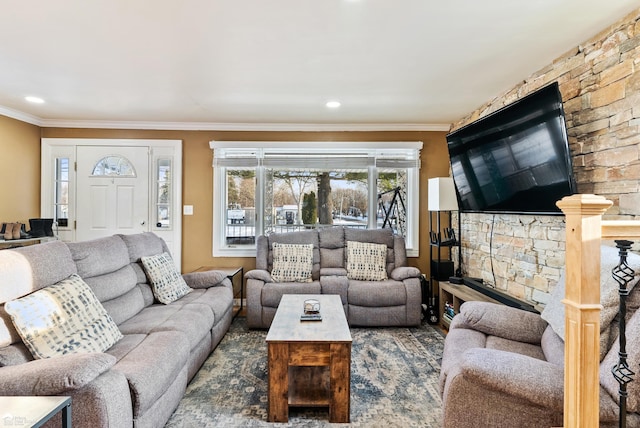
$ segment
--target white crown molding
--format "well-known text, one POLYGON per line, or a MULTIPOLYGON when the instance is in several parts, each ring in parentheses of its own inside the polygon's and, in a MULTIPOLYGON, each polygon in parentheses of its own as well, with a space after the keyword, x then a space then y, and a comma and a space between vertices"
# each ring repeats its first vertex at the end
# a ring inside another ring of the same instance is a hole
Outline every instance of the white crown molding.
POLYGON ((295 131, 318 132, 365 131, 412 131, 416 132, 425 131, 449 131, 451 124, 439 123, 430 124, 410 123, 328 123, 324 124, 304 123, 220 123, 198 122, 169 122, 78 120, 44 119, 9 108, 0 106, 0 114, 18 120, 42 127, 49 128, 115 129, 156 130, 211 131, 295 131))
POLYGON ((2 106, 0 106, 0 115, 1 115, 18 120, 24 122, 39 126, 42 126, 42 119, 32 115, 2 106))
POLYGON ((365 124, 351 123, 340 124, 286 123, 217 123, 195 122, 144 122, 110 121, 57 120, 46 120, 41 120, 41 127, 62 128, 125 129, 166 130, 215 131, 305 131, 309 132, 366 131, 450 131, 450 124, 428 124, 394 123, 365 124))

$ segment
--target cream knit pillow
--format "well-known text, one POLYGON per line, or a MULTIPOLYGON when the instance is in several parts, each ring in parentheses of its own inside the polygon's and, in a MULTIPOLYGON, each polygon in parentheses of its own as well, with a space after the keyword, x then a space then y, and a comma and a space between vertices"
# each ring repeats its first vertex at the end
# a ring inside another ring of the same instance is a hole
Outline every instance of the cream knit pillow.
POLYGON ((347 241, 347 275, 348 279, 371 281, 387 280, 386 262, 387 250, 387 245, 352 241, 347 241))
POLYGON ((271 273, 272 280, 275 282, 312 282, 313 254, 313 244, 294 244, 272 243, 273 267, 271 273))

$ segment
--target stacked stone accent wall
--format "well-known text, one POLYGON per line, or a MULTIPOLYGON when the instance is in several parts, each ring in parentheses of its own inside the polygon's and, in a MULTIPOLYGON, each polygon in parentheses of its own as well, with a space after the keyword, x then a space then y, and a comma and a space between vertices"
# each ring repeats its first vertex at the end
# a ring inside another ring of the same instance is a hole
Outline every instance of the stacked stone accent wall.
MULTIPOLYGON (((572 49, 510 90, 490 101, 453 125, 452 130, 457 129, 507 105, 552 82, 557 81, 562 95, 574 172, 579 192, 602 195, 615 203, 604 218, 611 219, 640 219, 640 70, 640 9, 572 49)), ((466 275, 483 278, 487 283, 509 294, 536 304, 544 305, 559 276, 564 264, 564 218, 555 216, 462 214, 463 270, 466 275)))

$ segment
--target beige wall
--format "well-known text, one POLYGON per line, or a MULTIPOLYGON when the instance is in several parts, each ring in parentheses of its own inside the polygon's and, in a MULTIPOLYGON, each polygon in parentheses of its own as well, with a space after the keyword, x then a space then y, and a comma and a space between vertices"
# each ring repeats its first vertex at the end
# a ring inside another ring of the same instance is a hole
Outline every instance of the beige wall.
POLYGON ((13 222, 28 223, 29 218, 39 217, 40 213, 40 127, 3 116, 0 117, 0 223, 13 222))
MULTIPOLYGON (((194 205, 194 216, 183 216, 183 271, 187 272, 206 265, 223 267, 227 266, 242 265, 247 270, 255 267, 255 258, 215 258, 211 257, 212 249, 213 174, 212 163, 212 152, 208 145, 211 140, 240 141, 420 141, 424 143, 421 157, 422 165, 420 175, 420 213, 427 213, 427 178, 448 175, 449 170, 448 154, 446 145, 445 132, 273 132, 185 131, 109 130, 44 128, 41 136, 45 138, 100 138, 177 139, 183 141, 183 204, 194 205)), ((410 258, 410 264, 419 268, 426 273, 428 269, 428 221, 426 216, 421 218, 420 227, 420 258, 410 258)))
MULTIPOLYGON (((615 203, 606 216, 611 219, 640 219, 640 75, 638 59, 640 55, 640 13, 639 9, 563 55, 551 63, 526 78, 519 84, 479 108, 455 124, 456 129, 506 105, 554 81, 558 81, 562 95, 575 175, 579 192, 601 194, 615 203)), ((480 277, 513 295, 543 305, 556 282, 564 265, 564 217, 463 214, 463 252, 467 273, 471 276, 480 277)))

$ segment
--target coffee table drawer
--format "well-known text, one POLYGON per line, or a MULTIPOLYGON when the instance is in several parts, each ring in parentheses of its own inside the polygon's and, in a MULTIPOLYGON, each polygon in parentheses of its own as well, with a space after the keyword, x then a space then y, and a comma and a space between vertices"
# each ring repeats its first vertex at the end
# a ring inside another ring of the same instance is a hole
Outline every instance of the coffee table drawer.
POLYGON ((289 346, 289 366, 328 366, 330 363, 330 344, 323 343, 323 344, 290 343, 289 346))

